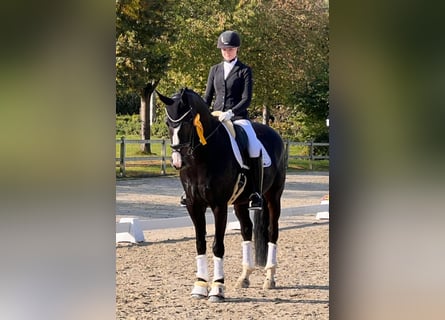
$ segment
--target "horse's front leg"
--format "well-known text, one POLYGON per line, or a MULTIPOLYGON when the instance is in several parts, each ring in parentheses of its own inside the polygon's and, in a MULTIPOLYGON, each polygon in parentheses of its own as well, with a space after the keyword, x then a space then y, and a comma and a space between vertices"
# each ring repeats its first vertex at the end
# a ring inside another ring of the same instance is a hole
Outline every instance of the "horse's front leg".
POLYGON ((235 213, 240 223, 241 230, 241 234, 243 238, 242 247, 242 272, 236 283, 236 288, 247 288, 250 286, 250 282, 249 278, 254 269, 254 261, 252 251, 252 236, 253 224, 250 218, 249 212, 247 203, 240 205, 235 205, 234 207, 235 213))
POLYGON ((197 279, 194 284, 191 294, 193 298, 200 299, 206 298, 208 295, 208 279, 209 281, 208 269, 206 253, 206 223, 205 216, 206 206, 193 205, 189 204, 188 203, 187 207, 190 216, 193 222, 195 230, 196 247, 197 253, 196 259, 197 271, 196 273, 197 279))
POLYGON ((213 280, 209 294, 209 301, 214 302, 219 302, 224 301, 225 296, 224 293, 224 273, 223 262, 225 250, 224 243, 224 239, 226 227, 227 219, 227 205, 222 205, 213 207, 211 208, 214 214, 215 224, 215 235, 213 245, 213 249, 214 273, 213 280))

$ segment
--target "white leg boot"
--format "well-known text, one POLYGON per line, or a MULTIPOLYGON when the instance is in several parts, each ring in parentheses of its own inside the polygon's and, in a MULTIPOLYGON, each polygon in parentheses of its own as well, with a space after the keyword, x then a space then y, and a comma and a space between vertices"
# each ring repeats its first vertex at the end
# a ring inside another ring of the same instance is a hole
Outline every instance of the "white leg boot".
POLYGON ((243 241, 242 244, 242 248, 243 258, 242 262, 243 270, 241 276, 239 277, 235 287, 238 288, 248 288, 250 284, 249 277, 251 273, 252 273, 254 269, 254 265, 252 251, 252 242, 250 241, 243 241))
POLYGON ((199 280, 195 282, 191 294, 193 298, 200 299, 206 298, 208 295, 208 283, 209 277, 208 272, 207 259, 206 255, 199 255, 196 257, 197 267, 197 271, 196 276, 199 278, 205 280, 203 281, 199 280))
POLYGON ((271 289, 275 288, 276 284, 275 281, 275 277, 277 262, 277 257, 276 259, 277 251, 277 245, 270 242, 268 244, 268 248, 267 263, 265 268, 266 272, 266 278, 263 285, 263 289, 271 289))
POLYGON ((225 297, 224 292, 225 288, 223 283, 216 281, 219 280, 223 280, 224 278, 223 263, 223 258, 219 258, 215 256, 213 257, 214 263, 214 275, 213 280, 209 294, 209 301, 214 302, 219 302, 223 301, 225 297))

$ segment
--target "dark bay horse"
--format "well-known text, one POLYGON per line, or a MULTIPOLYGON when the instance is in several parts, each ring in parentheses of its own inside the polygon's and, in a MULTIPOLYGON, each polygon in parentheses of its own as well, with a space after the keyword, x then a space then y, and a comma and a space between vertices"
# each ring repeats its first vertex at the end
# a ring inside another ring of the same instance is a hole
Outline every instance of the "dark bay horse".
POLYGON ((195 227, 197 258, 197 279, 191 293, 194 298, 204 298, 209 297, 209 301, 224 301, 224 282, 223 259, 225 251, 224 238, 226 228, 228 205, 233 204, 235 213, 240 223, 243 240, 242 245, 243 259, 242 264, 243 270, 236 287, 248 287, 250 275, 255 267, 252 254, 252 237, 254 233, 255 262, 259 266, 265 266, 266 276, 263 289, 275 288, 275 279, 278 232, 278 221, 281 209, 281 197, 285 183, 285 152, 282 139, 273 129, 263 124, 252 123, 258 138, 262 143, 271 161, 264 169, 263 190, 263 208, 254 212, 255 229, 250 217, 248 207, 248 197, 253 187, 247 170, 234 154, 230 135, 222 123, 210 113, 209 107, 199 95, 192 90, 184 88, 170 98, 157 93, 162 102, 166 105, 167 123, 172 144, 172 165, 180 170, 180 179, 186 194, 186 207, 195 227), (214 275, 212 283, 208 285, 209 279, 206 252, 206 224, 205 213, 208 207, 213 211, 215 225, 215 234, 213 244, 214 275))

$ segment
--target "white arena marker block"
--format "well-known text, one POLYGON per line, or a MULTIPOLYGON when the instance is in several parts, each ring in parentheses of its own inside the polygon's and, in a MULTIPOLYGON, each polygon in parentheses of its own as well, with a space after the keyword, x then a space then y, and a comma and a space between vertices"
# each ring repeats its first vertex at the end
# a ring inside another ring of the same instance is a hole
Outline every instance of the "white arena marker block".
POLYGON ((324 211, 322 212, 318 212, 316 215, 316 219, 319 220, 329 220, 329 213, 328 211, 324 211))
POLYGON ((325 204, 329 204, 329 194, 326 195, 322 197, 324 198, 322 198, 320 203, 323 205, 325 204))
POLYGON ((236 221, 228 223, 227 228, 227 229, 232 230, 239 230, 241 229, 239 221, 236 221))
MULTIPOLYGON (((318 212, 316 215, 316 219, 319 220, 329 220, 329 211, 324 211, 322 212, 318 212)), ((323 205, 329 205, 329 194, 327 195, 325 195, 321 200, 320 204, 323 205)))
POLYGON ((116 225, 116 243, 121 242, 130 242, 135 243, 144 242, 145 240, 142 228, 141 227, 139 219, 135 218, 121 218, 116 225))

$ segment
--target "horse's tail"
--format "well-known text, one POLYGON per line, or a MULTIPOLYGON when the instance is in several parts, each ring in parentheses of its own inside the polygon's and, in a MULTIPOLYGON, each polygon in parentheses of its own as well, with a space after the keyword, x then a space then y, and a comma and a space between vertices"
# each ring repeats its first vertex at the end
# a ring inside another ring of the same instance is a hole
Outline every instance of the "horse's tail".
POLYGON ((254 214, 254 233, 255 255, 255 261, 256 265, 263 267, 266 265, 267 259, 269 231, 268 232, 269 226, 269 214, 267 206, 263 204, 263 210, 256 210, 254 214))

